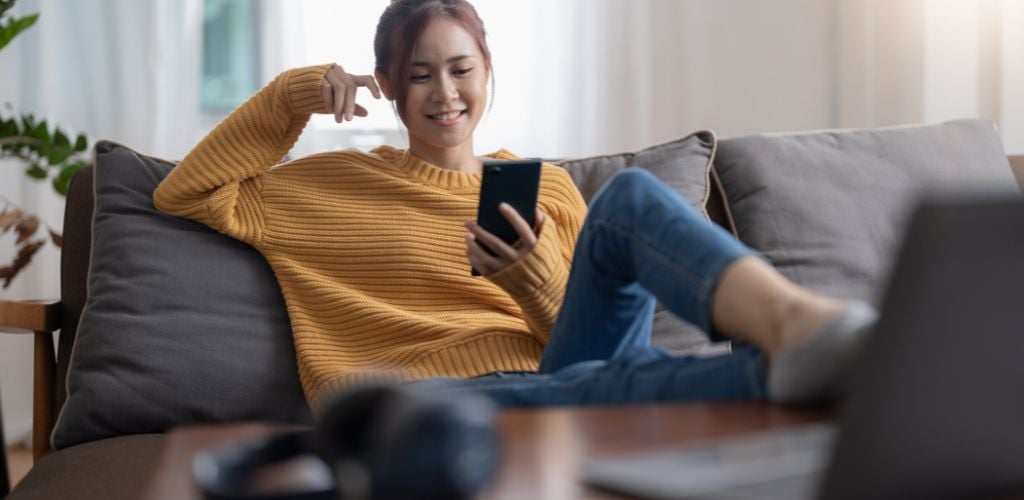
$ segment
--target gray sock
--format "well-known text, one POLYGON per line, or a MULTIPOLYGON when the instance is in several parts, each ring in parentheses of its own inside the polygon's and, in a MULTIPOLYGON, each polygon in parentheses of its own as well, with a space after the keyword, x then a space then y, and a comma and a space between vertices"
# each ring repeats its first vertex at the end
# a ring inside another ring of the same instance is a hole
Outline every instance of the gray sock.
POLYGON ((768 376, 768 390, 770 399, 777 402, 792 403, 809 403, 830 401, 844 395, 848 381, 850 366, 859 353, 864 339, 877 321, 877 312, 868 303, 854 302, 846 310, 830 321, 819 331, 803 343, 784 351, 772 360, 768 376))

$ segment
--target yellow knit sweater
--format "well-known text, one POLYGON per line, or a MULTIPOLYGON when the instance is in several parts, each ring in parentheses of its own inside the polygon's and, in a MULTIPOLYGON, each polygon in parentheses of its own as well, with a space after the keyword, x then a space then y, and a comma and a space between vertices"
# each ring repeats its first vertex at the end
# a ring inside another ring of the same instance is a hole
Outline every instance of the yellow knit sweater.
MULTIPOLYGON (((535 250, 511 267, 490 277, 472 277, 465 249, 463 221, 475 219, 481 176, 443 169, 423 162, 406 151, 384 146, 367 153, 350 150, 317 154, 276 165, 294 144, 312 113, 321 110, 320 82, 329 65, 288 70, 232 113, 188 154, 155 191, 154 203, 163 212, 200 221, 259 250, 271 265, 282 288, 292 326, 302 386, 314 411, 334 392, 356 381, 385 374, 403 380, 437 377, 470 377, 494 371, 535 370, 563 297, 574 247, 587 208, 566 171, 547 165, 543 166, 538 206, 548 217, 535 250)), ((513 160, 512 154, 500 150, 491 157, 513 160)))

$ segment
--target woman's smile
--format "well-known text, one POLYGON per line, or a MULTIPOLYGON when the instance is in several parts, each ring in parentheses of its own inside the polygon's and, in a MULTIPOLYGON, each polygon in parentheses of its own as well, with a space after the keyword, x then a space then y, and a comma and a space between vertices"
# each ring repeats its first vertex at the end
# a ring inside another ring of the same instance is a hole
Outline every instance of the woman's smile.
POLYGON ((450 127, 459 123, 462 119, 466 112, 465 110, 458 110, 454 111, 451 111, 428 115, 426 116, 435 122, 435 124, 444 127, 450 127))

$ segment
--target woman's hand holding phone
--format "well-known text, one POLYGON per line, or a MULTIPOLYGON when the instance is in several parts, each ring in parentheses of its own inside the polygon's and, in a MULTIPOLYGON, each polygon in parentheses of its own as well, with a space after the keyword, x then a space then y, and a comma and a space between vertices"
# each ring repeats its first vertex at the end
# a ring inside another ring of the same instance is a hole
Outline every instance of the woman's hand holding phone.
POLYGON ((499 272, 514 264, 528 254, 536 245, 546 217, 540 210, 536 210, 536 224, 532 229, 525 219, 510 205, 505 202, 498 207, 502 214, 515 229, 520 238, 518 244, 511 245, 479 226, 476 222, 468 221, 464 224, 469 231, 465 237, 467 248, 467 256, 473 267, 485 276, 499 272), (481 242, 493 251, 494 255, 487 252, 480 244, 481 242))
POLYGON ((367 87, 376 99, 381 99, 381 94, 373 75, 353 75, 345 72, 341 66, 334 64, 326 73, 321 84, 321 92, 324 103, 324 109, 323 114, 333 114, 337 123, 353 120, 354 116, 366 117, 369 111, 355 102, 356 92, 359 87, 367 87))

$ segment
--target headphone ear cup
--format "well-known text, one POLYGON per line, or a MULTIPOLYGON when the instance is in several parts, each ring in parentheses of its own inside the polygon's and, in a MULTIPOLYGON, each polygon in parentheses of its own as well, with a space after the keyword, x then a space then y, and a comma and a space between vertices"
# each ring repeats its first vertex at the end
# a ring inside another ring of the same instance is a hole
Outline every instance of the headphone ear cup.
POLYGON ((436 395, 429 398, 410 394, 410 402, 403 410, 395 413, 398 417, 381 435, 380 446, 371 453, 373 474, 374 498, 386 499, 409 498, 444 498, 455 499, 472 498, 492 475, 498 461, 499 441, 493 423, 495 408, 490 401, 478 396, 441 397, 436 395))
MULTIPOLYGON (((322 416, 319 433, 324 456, 337 472, 339 462, 353 460, 363 465, 369 475, 371 499, 420 498, 471 498, 493 473, 498 461, 498 437, 493 427, 494 405, 489 400, 477 395, 452 397, 432 395, 428 398, 394 386, 373 386, 354 389, 335 401, 322 416)), ((344 491, 346 478, 338 477, 339 489, 344 491)))
POLYGON ((364 461, 369 450, 376 446, 372 431, 376 426, 382 415, 386 414, 393 401, 405 398, 405 394, 394 386, 364 386, 347 391, 330 403, 318 422, 316 430, 318 452, 330 463, 345 459, 364 461))

